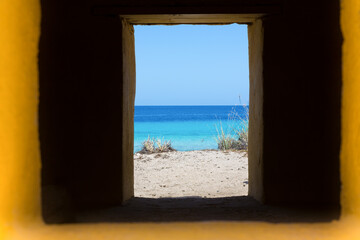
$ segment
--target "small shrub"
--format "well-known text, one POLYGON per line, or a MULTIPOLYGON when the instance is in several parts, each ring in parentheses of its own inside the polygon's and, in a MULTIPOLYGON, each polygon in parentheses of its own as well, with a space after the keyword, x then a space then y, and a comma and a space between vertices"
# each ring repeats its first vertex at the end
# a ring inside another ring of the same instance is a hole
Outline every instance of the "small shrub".
POLYGON ((218 145, 218 149, 223 150, 231 150, 229 149, 238 150, 247 150, 248 146, 248 120, 249 114, 248 109, 246 110, 245 117, 241 117, 235 109, 233 109, 231 113, 229 115, 229 120, 235 122, 235 125, 231 125, 230 127, 230 131, 227 133, 224 132, 221 122, 220 123, 220 131, 217 130, 218 134, 216 139, 218 145))
POLYGON ((155 141, 157 146, 156 148, 158 152, 165 152, 172 151, 174 150, 171 145, 171 140, 167 141, 163 139, 162 140, 160 139, 156 139, 155 141))
POLYGON ((228 134, 225 134, 222 125, 220 121, 220 133, 218 129, 217 130, 218 133, 217 138, 218 149, 223 150, 228 150, 232 148, 234 140, 232 136, 228 134))
POLYGON ((238 145, 238 149, 242 150, 243 149, 247 149, 248 147, 248 131, 247 129, 242 132, 237 133, 238 135, 238 137, 237 142, 239 146, 238 145))
POLYGON ((167 141, 163 139, 157 138, 150 138, 150 136, 148 136, 148 139, 143 142, 142 143, 142 149, 138 152, 147 154, 154 153, 166 152, 175 151, 175 150, 171 145, 171 141, 167 141))
POLYGON ((150 138, 150 137, 149 135, 148 139, 143 142, 142 143, 142 150, 140 152, 148 153, 152 153, 155 152, 155 147, 154 140, 150 138))
POLYGON ((236 149, 242 150, 246 150, 248 146, 248 121, 242 120, 241 121, 241 122, 237 127, 233 128, 236 138, 236 149))

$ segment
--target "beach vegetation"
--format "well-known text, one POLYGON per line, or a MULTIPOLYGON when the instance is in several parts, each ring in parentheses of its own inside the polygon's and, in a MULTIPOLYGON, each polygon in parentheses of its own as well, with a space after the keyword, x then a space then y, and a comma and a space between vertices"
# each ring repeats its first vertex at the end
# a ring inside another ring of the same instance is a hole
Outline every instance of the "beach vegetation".
POLYGON ((216 128, 217 132, 216 141, 217 141, 218 149, 223 150, 247 150, 248 146, 248 133, 249 111, 247 107, 246 108, 245 113, 242 117, 234 108, 230 113, 228 118, 230 123, 226 131, 223 127, 221 120, 219 124, 220 128, 216 128))
POLYGON ((235 139, 228 133, 225 133, 224 129, 223 128, 221 121, 220 124, 220 131, 217 127, 217 134, 218 132, 216 139, 218 145, 218 149, 223 150, 227 150, 232 149, 232 147, 234 143, 235 139))
POLYGON ((154 153, 158 153, 165 152, 176 151, 172 146, 170 140, 164 140, 164 138, 152 138, 149 136, 147 137, 149 138, 142 142, 142 149, 138 152, 141 153, 149 154, 154 153))

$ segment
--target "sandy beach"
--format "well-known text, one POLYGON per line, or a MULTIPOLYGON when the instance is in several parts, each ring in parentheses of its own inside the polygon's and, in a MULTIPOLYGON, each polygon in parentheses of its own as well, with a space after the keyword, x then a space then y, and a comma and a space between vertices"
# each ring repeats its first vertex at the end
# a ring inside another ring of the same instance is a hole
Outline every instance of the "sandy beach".
POLYGON ((200 151, 188 151, 182 152, 178 151, 162 153, 145 154, 137 153, 134 154, 135 173, 135 197, 157 198, 170 197, 193 197, 195 196, 209 198, 218 197, 243 196, 248 194, 248 167, 247 152, 231 151, 202 150, 200 151))

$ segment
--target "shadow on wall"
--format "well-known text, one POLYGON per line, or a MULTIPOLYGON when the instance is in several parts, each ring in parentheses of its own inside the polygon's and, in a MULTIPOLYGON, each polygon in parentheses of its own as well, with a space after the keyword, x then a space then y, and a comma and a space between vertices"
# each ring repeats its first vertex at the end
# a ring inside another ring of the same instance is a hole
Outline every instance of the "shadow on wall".
POLYGON ((151 198, 133 198, 124 206, 92 211, 77 212, 77 221, 82 223, 86 222, 90 223, 105 222, 167 222, 190 221, 263 221, 276 223, 285 222, 329 222, 339 218, 340 213, 340 209, 329 208, 321 206, 303 207, 292 208, 288 207, 278 207, 262 205, 251 197, 245 196, 238 197, 212 198, 191 197, 169 198, 161 198, 157 199, 151 198))

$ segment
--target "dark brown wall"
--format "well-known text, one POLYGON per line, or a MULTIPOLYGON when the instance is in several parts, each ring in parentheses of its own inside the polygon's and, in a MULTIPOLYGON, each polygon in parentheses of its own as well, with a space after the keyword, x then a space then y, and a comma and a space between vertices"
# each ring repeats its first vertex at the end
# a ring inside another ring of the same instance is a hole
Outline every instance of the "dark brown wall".
POLYGON ((272 203, 317 203, 338 204, 340 193, 339 170, 340 128, 341 65, 341 45, 342 41, 339 23, 339 1, 286 1, 283 6, 283 14, 264 19, 264 110, 264 178, 265 202, 272 203))
POLYGON ((50 222, 52 211, 59 209, 66 209, 98 205, 119 204, 122 198, 121 193, 121 131, 122 67, 121 20, 117 17, 98 17, 92 16, 90 6, 69 1, 42 1, 42 28, 40 44, 39 66, 40 70, 40 134, 42 165, 42 178, 44 214, 49 216, 50 222), (65 198, 64 203, 58 198, 65 198))

